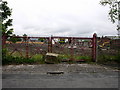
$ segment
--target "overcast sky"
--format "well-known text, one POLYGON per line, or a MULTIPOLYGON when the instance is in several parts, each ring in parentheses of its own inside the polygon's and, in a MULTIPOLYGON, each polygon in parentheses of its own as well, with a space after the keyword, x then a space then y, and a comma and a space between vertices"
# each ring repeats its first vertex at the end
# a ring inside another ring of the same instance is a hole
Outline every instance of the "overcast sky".
POLYGON ((116 24, 112 24, 108 18, 108 14, 109 8, 108 6, 106 7, 100 5, 99 2, 101 0, 5 0, 9 2, 9 7, 13 9, 12 15, 13 23, 14 33, 18 35, 22 35, 25 33, 29 36, 52 36, 50 35, 57 36, 82 36, 91 37, 93 33, 97 33, 99 35, 97 36, 108 35, 117 35, 116 24))

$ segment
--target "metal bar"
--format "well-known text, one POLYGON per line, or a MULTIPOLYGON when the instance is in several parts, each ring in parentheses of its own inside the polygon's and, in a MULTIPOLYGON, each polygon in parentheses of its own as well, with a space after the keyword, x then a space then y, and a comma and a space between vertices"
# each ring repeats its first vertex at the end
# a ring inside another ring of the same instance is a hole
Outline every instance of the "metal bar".
MULTIPOLYGON (((27 38, 25 37, 27 36, 8 36, 11 37, 22 38, 27 38)), ((28 38, 41 38, 48 39, 50 37, 27 37, 28 38)))
POLYGON ((15 48, 9 55, 12 55, 16 50, 15 48))
POLYGON ((22 57, 23 57, 22 53, 17 49, 16 52, 17 50, 22 57))
POLYGON ((52 53, 52 39, 54 38, 50 37, 49 36, 48 45, 48 52, 52 53))
POLYGON ((73 37, 71 39, 71 44, 72 42, 71 46, 70 51, 71 58, 69 59, 73 61, 73 37))
POLYGON ((97 57, 96 59, 97 51, 96 53, 97 49, 97 34, 95 33, 93 34, 93 38, 92 45, 93 43, 92 47, 93 45, 92 50, 92 56, 93 62, 96 62, 97 57))
POLYGON ((22 53, 18 50, 16 46, 12 46, 16 48, 13 50, 14 51, 9 54, 11 55, 16 51, 18 51, 21 56, 23 57, 22 53))
POLYGON ((81 37, 60 37, 54 36, 54 38, 60 38, 71 39, 69 38, 78 39, 91 39, 93 38, 81 37))
POLYGON ((41 48, 40 47, 36 47, 36 45, 37 44, 33 43, 33 40, 32 42, 30 38, 31 43, 35 46, 36 49, 41 52, 40 50, 41 48))
MULTIPOLYGON (((63 38, 67 39, 71 38, 76 39, 91 39, 93 38, 85 37, 63 37, 53 36, 51 37, 58 38, 63 38)), ((49 37, 27 37, 30 38, 40 38, 49 39, 49 37)), ((9 36, 12 37, 20 38, 24 38, 26 37, 20 36, 9 36)))
POLYGON ((28 37, 25 37, 26 43, 26 58, 28 58, 29 57, 28 52, 29 49, 27 48, 29 48, 28 43, 28 37))

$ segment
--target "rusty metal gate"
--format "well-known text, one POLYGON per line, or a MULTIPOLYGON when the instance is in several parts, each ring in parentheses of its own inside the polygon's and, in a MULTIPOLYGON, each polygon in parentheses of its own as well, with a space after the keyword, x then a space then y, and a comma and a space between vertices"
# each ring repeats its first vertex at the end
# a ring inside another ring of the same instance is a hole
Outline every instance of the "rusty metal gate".
POLYGON ((34 55, 41 54, 52 53, 56 53, 60 55, 65 60, 74 60, 76 61, 83 60, 89 57, 90 58, 94 61, 96 60, 96 51, 97 37, 95 33, 92 38, 80 37, 54 37, 56 36, 52 37, 20 37, 22 36, 9 37, 5 38, 5 37, 2 38, 3 48, 6 47, 8 49, 9 53, 9 55, 24 57, 29 58, 33 57, 34 55), (19 41, 18 39, 19 37, 19 41))

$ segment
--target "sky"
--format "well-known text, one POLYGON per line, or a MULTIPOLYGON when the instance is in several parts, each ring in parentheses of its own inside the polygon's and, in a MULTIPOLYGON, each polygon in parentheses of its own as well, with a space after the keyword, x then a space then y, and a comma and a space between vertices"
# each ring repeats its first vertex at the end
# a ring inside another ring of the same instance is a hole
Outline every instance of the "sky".
POLYGON ((9 7, 12 8, 12 14, 11 18, 13 19, 13 23, 14 33, 17 35, 23 35, 24 33, 28 35, 29 36, 52 36, 50 35, 57 36, 75 36, 80 37, 84 36, 86 37, 90 37, 94 34, 92 33, 97 33, 98 36, 117 35, 116 24, 114 24, 109 20, 108 16, 109 6, 101 6, 99 3, 100 0, 5 0, 9 2, 8 3, 9 7))

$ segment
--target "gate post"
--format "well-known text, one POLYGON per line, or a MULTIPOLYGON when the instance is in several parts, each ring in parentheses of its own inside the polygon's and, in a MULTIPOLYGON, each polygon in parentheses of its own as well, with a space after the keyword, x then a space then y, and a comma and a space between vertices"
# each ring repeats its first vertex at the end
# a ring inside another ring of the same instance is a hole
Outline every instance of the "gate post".
POLYGON ((52 37, 53 36, 49 37, 48 44, 48 52, 51 53, 52 53, 52 37))
POLYGON ((95 33, 93 34, 92 45, 92 58, 93 62, 96 62, 97 60, 97 34, 95 33))
POLYGON ((26 43, 26 57, 27 59, 29 57, 28 52, 29 52, 28 49, 29 51, 28 47, 29 49, 28 42, 28 37, 25 37, 26 43))
POLYGON ((74 41, 72 36, 71 38, 71 44, 70 53, 71 57, 70 60, 73 61, 74 60, 73 57, 74 53, 73 48, 74 41))

